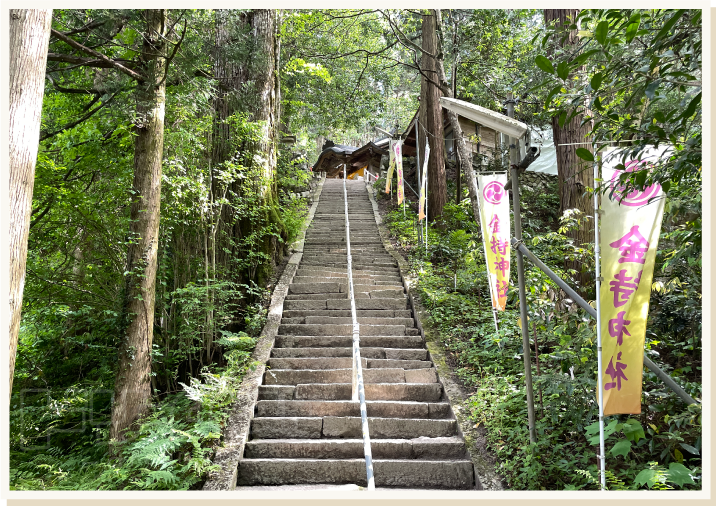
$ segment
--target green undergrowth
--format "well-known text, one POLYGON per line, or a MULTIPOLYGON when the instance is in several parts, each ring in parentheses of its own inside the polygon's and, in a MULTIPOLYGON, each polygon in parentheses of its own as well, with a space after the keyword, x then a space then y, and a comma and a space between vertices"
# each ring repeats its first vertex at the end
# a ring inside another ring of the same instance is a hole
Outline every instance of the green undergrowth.
MULTIPOLYGON (((496 456, 496 470, 513 490, 569 490, 598 488, 598 407, 596 401, 596 372, 597 364, 595 322, 541 272, 525 260, 537 442, 530 444, 515 255, 512 251, 511 287, 508 293, 507 310, 498 314, 499 331, 495 330, 485 272, 485 262, 480 232, 472 219, 468 198, 459 205, 447 203, 442 219, 430 224, 427 249, 418 239, 415 209, 390 208, 384 217, 393 239, 407 257, 412 274, 417 281, 416 293, 427 310, 430 325, 437 329, 453 369, 469 393, 470 419, 475 426, 485 428, 489 448, 496 456), (537 368, 535 338, 540 361, 537 368)), ((701 489, 701 405, 687 407, 648 370, 644 368, 642 414, 605 417, 607 487, 611 489, 701 489)), ((681 264, 679 269, 663 269, 664 259, 676 257, 670 250, 680 246, 662 238, 646 339, 647 354, 695 398, 701 399, 700 367, 701 363, 700 311, 694 315, 694 287, 700 287, 700 270, 681 264), (685 325, 679 317, 687 310, 698 320, 685 325), (670 281, 677 284, 665 297, 663 290, 670 281), (668 322, 678 319, 682 329, 669 328, 668 322)), ((576 246, 565 234, 581 220, 590 219, 571 212, 558 216, 557 180, 534 180, 522 184, 524 241, 533 252, 572 286, 578 286, 578 272, 564 268, 564 259, 578 259, 586 269, 593 269, 593 249, 576 246)))
POLYGON ((75 385, 62 390, 40 389, 12 397, 16 403, 11 413, 11 457, 10 480, 12 490, 186 490, 200 486, 208 472, 216 468, 211 461, 237 389, 249 368, 255 367, 250 357, 257 340, 243 332, 233 334, 226 331, 220 342, 225 348, 225 367, 203 368, 199 378, 191 378, 189 385, 181 383, 182 389, 155 399, 150 412, 121 443, 108 441, 111 391, 100 385, 75 385))

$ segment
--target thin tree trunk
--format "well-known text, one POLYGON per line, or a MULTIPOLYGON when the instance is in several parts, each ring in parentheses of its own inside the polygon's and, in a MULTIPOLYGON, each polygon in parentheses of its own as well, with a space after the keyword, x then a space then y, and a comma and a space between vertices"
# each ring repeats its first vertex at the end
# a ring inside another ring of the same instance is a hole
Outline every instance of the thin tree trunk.
MULTIPOLYGON (((447 200, 443 122, 442 107, 439 100, 444 91, 423 77, 421 81, 421 104, 419 118, 423 128, 427 130, 425 137, 430 145, 430 154, 428 160, 428 207, 429 219, 433 220, 442 216, 444 206, 447 200)), ((442 54, 442 49, 438 47, 438 40, 436 30, 436 17, 439 13, 432 12, 422 16, 422 49, 429 54, 442 54)), ((443 61, 438 62, 427 54, 423 53, 421 60, 421 69, 433 81, 438 81, 439 68, 443 61)), ((423 143, 421 160, 424 160, 424 143, 423 143)))
MULTIPOLYGON (((576 156, 577 147, 594 151, 588 137, 592 130, 590 121, 582 126, 583 114, 578 114, 567 124, 560 128, 557 116, 552 118, 552 124, 554 143, 556 147, 558 171, 558 183, 561 213, 569 209, 578 209, 586 215, 593 214, 593 203, 591 194, 586 193, 586 187, 594 188, 594 183, 592 167, 576 156), (586 143, 578 145, 574 143, 586 143)), ((574 21, 579 11, 575 9, 544 9, 545 23, 555 23, 559 28, 564 28, 574 21)), ((592 281, 591 273, 583 270, 583 264, 578 261, 565 261, 565 268, 576 270, 579 283, 578 292, 584 296, 592 281)), ((593 241, 593 230, 585 219, 579 228, 568 233, 578 246, 593 241)), ((576 45, 578 41, 577 30, 569 30, 566 38, 563 43, 563 47, 576 45)))
POLYGON ((118 367, 115 385, 115 397, 111 416, 110 439, 124 440, 124 431, 147 412, 151 393, 150 383, 159 223, 165 102, 165 55, 166 10, 161 9, 145 10, 146 28, 141 58, 146 82, 137 87, 137 106, 138 118, 135 128, 136 135, 135 142, 133 196, 131 208, 130 243, 127 256, 125 299, 126 328, 119 348, 118 367))
POLYGON ((27 251, 35 170, 39 141, 45 72, 52 16, 52 9, 10 9, 10 56, 9 60, 10 90, 9 130, 10 216, 10 350, 9 391, 11 396, 21 316, 21 310, 26 269, 27 251))
MULTIPOLYGON (((472 163, 472 152, 467 146, 457 114, 451 111, 447 111, 447 115, 453 130, 453 135, 457 150, 458 158, 461 168, 465 173, 468 187, 468 191, 475 221, 479 224, 479 207, 477 182, 472 163)), ((436 16, 436 31, 438 35, 439 51, 437 55, 436 63, 438 74, 437 76, 443 92, 448 98, 453 98, 445 73, 442 46, 442 27, 441 14, 440 10, 435 10, 436 16)))

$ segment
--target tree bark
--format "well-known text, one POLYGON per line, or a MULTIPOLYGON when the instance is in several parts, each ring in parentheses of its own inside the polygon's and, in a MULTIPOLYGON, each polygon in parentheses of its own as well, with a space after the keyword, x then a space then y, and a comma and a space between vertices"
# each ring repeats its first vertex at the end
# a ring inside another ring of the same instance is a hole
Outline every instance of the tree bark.
MULTIPOLYGON (((444 139, 442 108, 439 98, 444 94, 442 90, 423 76, 421 80, 421 104, 419 114, 419 120, 422 125, 421 132, 430 145, 430 153, 428 159, 428 219, 434 220, 442 215, 444 206, 447 200, 444 139)), ((436 16, 440 14, 433 11, 428 14, 424 14, 422 18, 422 48, 424 52, 421 57, 421 70, 433 81, 437 81, 439 75, 438 68, 442 63, 441 58, 434 58, 428 55, 442 54, 442 50, 438 48, 437 28, 436 16)), ((424 160, 425 151, 423 142, 420 160, 424 160)))
POLYGON ((151 357, 153 334, 161 185, 165 103, 165 55, 166 11, 162 9, 145 10, 146 29, 142 50, 141 60, 145 81, 137 86, 137 118, 135 128, 134 178, 132 193, 130 236, 127 258, 124 311, 126 326, 118 354, 118 366, 111 420, 110 439, 124 440, 124 431, 135 423, 147 411, 151 394, 151 357))
MULTIPOLYGON (((477 182, 472 163, 472 152, 467 146, 459 120, 458 115, 451 111, 447 111, 447 115, 453 130, 453 136, 457 151, 457 157, 460 168, 464 171, 465 175, 474 218, 476 223, 480 224, 479 213, 479 207, 477 182)), ((439 51, 436 55, 437 76, 444 96, 451 98, 455 98, 448 83, 444 67, 444 61, 442 47, 442 23, 440 10, 435 10, 436 30, 438 37, 439 51)))
MULTIPOLYGON (((251 39, 249 56, 245 63, 236 63, 221 51, 221 45, 230 39, 232 33, 225 14, 217 13, 217 56, 215 60, 215 73, 222 86, 223 94, 215 103, 217 124, 242 107, 249 111, 250 120, 262 123, 262 135, 258 145, 253 147, 259 167, 260 180, 237 182, 231 187, 235 194, 241 193, 241 184, 259 184, 258 191, 268 209, 266 221, 277 225, 281 235, 286 239, 285 227, 276 209, 277 194, 276 179, 277 152, 276 145, 279 106, 278 101, 279 86, 278 81, 278 27, 276 10, 255 9, 239 16, 239 24, 249 29, 251 39), (238 100, 239 93, 244 95, 238 100), (248 82, 251 86, 245 89, 248 82)), ((215 165, 233 156, 232 140, 228 128, 218 125, 214 133, 215 138, 211 164, 215 165)), ((278 238, 270 236, 259 246, 263 252, 269 254, 273 264, 277 264, 282 253, 278 238)), ((253 224, 245 219, 234 225, 229 234, 234 237, 250 234, 253 224)), ((263 265, 254 272, 249 272, 248 277, 261 284, 263 279, 268 277, 271 265, 263 265)), ((222 262, 228 262, 228 257, 220 252, 222 262)), ((227 224, 230 220, 228 214, 221 217, 227 224)))
POLYGON ((52 9, 10 9, 10 57, 9 61, 10 93, 9 127, 10 219, 10 366, 9 375, 11 396, 21 316, 21 310, 26 269, 27 251, 35 170, 39 141, 45 73, 52 17, 52 9))
MULTIPOLYGON (((594 187, 593 171, 591 165, 577 157, 576 150, 581 147, 594 152, 588 136, 591 132, 591 123, 580 126, 584 114, 579 114, 563 127, 559 126, 558 117, 552 117, 552 127, 557 156, 558 174, 558 184, 560 200, 560 213, 570 209, 577 209, 586 215, 593 215, 593 202, 591 194, 586 193, 586 187, 594 187), (573 145, 576 143, 586 143, 588 144, 573 145)), ((575 9, 545 9, 544 14, 546 24, 555 23, 559 27, 565 29, 576 17, 579 11, 575 9)), ((584 219, 578 229, 568 232, 568 236, 574 240, 577 245, 582 245, 593 241, 593 227, 584 219)), ((565 268, 575 269, 578 273, 580 295, 585 295, 585 287, 591 286, 592 273, 583 271, 581 261, 565 261, 565 268)), ((578 43, 577 30, 568 30, 567 35, 561 47, 574 46, 578 43)))

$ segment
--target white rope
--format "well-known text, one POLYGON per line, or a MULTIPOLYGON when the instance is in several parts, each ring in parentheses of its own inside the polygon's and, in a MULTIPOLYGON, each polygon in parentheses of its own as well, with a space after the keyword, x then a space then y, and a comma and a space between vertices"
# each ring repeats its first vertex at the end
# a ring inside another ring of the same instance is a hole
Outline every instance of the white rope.
POLYGON ((363 442, 366 467, 368 490, 374 490, 375 486, 373 474, 372 456, 367 416, 364 385, 360 352, 360 327, 357 318, 352 271, 352 260, 350 242, 350 233, 346 181, 346 168, 344 164, 344 176, 343 181, 345 212, 347 263, 349 294, 352 322, 353 360, 353 376, 352 401, 360 401, 360 410, 363 442))

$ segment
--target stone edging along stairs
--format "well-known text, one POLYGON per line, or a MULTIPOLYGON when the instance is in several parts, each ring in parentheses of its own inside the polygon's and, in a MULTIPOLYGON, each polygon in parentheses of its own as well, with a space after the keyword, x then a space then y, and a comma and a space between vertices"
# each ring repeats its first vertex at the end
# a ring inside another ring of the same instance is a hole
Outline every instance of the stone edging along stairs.
MULTIPOLYGON (((257 359, 266 357, 266 369, 245 379, 234 411, 225 431, 225 446, 218 451, 215 461, 223 470, 209 477, 204 490, 232 489, 236 487, 305 484, 335 485, 348 483, 366 486, 366 479, 358 402, 351 401, 352 357, 350 304, 347 287, 343 181, 325 179, 303 247, 303 254, 294 254, 273 296, 286 294, 282 309, 273 310, 255 353, 257 359), (249 401, 249 409, 238 405, 249 401)), ((397 262, 384 248, 364 182, 347 181, 354 284, 361 339, 361 351, 376 487, 474 489, 479 484, 456 419, 408 303, 397 262)))

